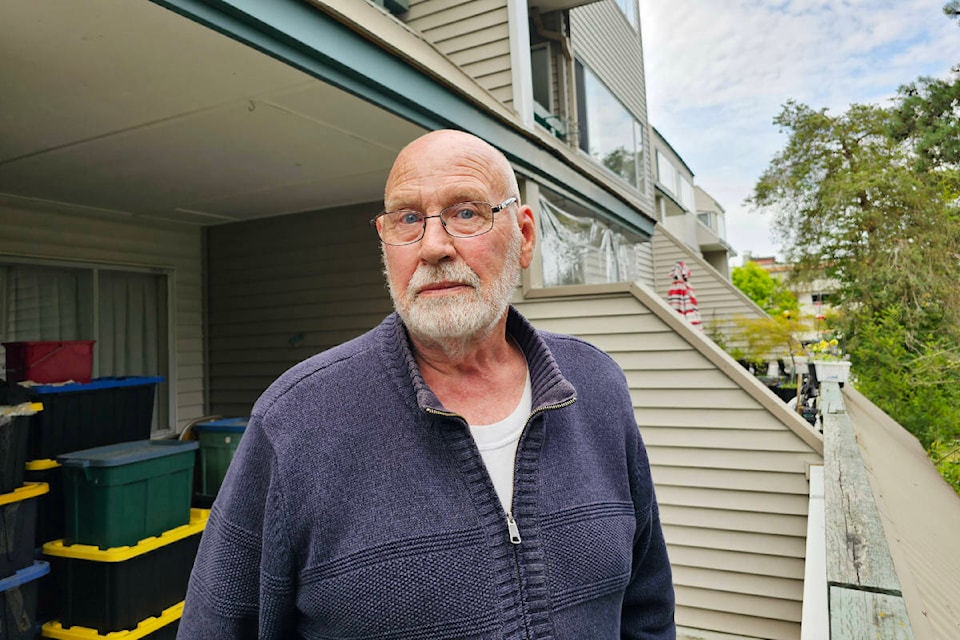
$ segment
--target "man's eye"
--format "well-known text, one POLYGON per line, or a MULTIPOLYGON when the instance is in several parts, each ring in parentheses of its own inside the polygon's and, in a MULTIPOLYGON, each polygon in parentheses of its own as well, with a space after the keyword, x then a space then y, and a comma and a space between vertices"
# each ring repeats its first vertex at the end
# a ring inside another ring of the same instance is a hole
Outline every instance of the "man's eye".
POLYGON ((402 212, 398 214, 397 219, 400 224, 407 225, 413 225, 421 223, 421 216, 418 212, 410 211, 408 212, 402 212))
POLYGON ((476 209, 472 207, 466 206, 461 206, 456 209, 451 217, 452 219, 463 220, 465 221, 473 219, 478 213, 476 209))

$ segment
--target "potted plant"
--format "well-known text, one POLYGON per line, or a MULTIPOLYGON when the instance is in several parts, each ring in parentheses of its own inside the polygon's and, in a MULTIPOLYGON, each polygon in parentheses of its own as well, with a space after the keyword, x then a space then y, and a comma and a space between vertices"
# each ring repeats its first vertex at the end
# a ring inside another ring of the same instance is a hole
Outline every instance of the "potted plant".
POLYGON ((849 355, 843 353, 839 346, 839 341, 835 338, 828 340, 824 339, 806 346, 810 356, 810 360, 814 365, 818 382, 835 382, 844 383, 849 380, 850 366, 849 355))

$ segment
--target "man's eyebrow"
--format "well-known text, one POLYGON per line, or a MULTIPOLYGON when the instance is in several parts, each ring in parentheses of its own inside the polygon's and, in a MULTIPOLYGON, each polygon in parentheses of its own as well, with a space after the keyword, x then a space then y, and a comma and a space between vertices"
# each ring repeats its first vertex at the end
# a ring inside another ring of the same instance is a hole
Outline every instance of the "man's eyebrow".
MULTIPOLYGON (((444 207, 464 202, 486 201, 489 198, 477 191, 460 191, 455 192, 451 195, 441 198, 444 207)), ((420 210, 419 206, 410 204, 410 201, 403 198, 398 198, 393 201, 394 205, 385 209, 386 211, 409 210, 420 210)))

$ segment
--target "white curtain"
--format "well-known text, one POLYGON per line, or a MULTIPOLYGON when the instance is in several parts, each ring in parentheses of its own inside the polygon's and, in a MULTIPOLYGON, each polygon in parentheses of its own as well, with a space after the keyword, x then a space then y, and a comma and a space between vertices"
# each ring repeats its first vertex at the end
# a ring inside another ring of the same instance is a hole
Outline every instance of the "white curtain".
POLYGON ((6 320, 3 341, 78 340, 93 339, 93 298, 92 273, 87 270, 41 267, 25 265, 8 265, 3 267, 6 293, 4 303, 6 320))
POLYGON ((163 277, 153 274, 124 272, 103 270, 99 276, 99 333, 98 348, 99 376, 153 376, 162 374, 160 368, 163 327, 165 323, 163 277))

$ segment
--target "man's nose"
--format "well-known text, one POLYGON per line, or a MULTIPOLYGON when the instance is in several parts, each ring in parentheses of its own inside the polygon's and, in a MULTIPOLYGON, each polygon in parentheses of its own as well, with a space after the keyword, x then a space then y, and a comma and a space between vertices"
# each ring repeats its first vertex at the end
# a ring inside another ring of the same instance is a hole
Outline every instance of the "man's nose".
POLYGON ((456 252, 454 245, 454 238, 448 234, 443 226, 439 216, 432 216, 425 219, 425 225, 424 234, 420 242, 420 258, 426 262, 432 264, 448 259, 452 259, 456 252))

